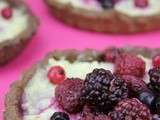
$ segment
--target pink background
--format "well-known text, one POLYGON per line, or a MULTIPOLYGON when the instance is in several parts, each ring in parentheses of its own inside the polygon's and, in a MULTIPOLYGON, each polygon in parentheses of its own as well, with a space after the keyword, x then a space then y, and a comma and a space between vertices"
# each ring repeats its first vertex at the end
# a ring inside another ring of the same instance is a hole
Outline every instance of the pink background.
POLYGON ((79 30, 66 26, 62 23, 58 21, 52 16, 51 15, 42 0, 28 0, 27 3, 39 18, 40 18, 41 24, 37 33, 34 37, 32 41, 28 46, 23 52, 23 53, 7 65, 3 67, 0 68, 0 119, 2 120, 2 113, 4 110, 4 97, 6 93, 8 90, 10 84, 16 80, 20 79, 22 73, 33 64, 44 57, 46 53, 55 49, 61 49, 72 48, 81 49, 88 48, 103 49, 107 46, 114 45, 118 46, 133 45, 143 46, 154 47, 160 47, 160 32, 132 35, 108 35, 97 33, 88 32, 79 30))

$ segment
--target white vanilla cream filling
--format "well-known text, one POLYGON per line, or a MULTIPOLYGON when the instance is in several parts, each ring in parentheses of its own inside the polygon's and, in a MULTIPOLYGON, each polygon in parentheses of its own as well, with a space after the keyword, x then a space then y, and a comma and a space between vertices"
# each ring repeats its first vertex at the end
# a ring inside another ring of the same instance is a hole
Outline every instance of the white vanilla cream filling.
POLYGON ((116 10, 129 16, 135 17, 138 16, 149 16, 158 15, 156 14, 160 15, 160 1, 158 0, 148 0, 149 4, 146 8, 144 8, 136 7, 134 3, 134 0, 122 0, 116 4, 115 7, 116 10))
POLYGON ((55 0, 58 2, 62 4, 69 4, 76 8, 79 8, 89 10, 97 11, 101 11, 102 9, 101 5, 96 1, 98 0, 55 0))
MULTIPOLYGON (((148 0, 149 2, 149 3, 148 7, 144 8, 136 7, 134 3, 134 0, 120 0, 120 1, 116 3, 114 8, 112 9, 114 9, 119 12, 120 12, 129 16, 135 17, 140 16, 151 16, 155 15, 160 14, 160 1, 158 0, 148 0)), ((99 2, 96 0, 57 0, 57 2, 64 4, 71 4, 73 7, 85 9, 89 10, 100 11, 104 10, 101 6, 99 2)))
MULTIPOLYGON (((16 8, 12 8, 13 10, 13 16, 11 18, 7 19, 5 19, 2 15, 1 13, 0 16, 0 42, 1 42, 12 39, 16 37, 22 32, 26 29, 28 21, 28 17, 25 13, 24 15, 24 11, 21 9, 16 8)), ((3 0, 0 0, 0 13, 1 11, 1 10, 9 6, 8 3, 3 0)))
POLYGON ((53 102, 55 89, 56 86, 50 83, 47 77, 48 70, 53 66, 58 65, 62 66, 65 70, 66 76, 69 78, 77 77, 83 79, 85 79, 86 74, 91 72, 96 68, 102 68, 107 69, 113 71, 113 64, 107 63, 99 63, 96 61, 90 63, 88 62, 78 62, 78 61, 71 64, 71 63, 65 60, 55 61, 57 60, 51 59, 50 58, 49 63, 45 68, 41 68, 37 70, 37 71, 33 77, 29 82, 24 91, 23 98, 23 102, 22 107, 24 111, 24 120, 49 120, 49 119, 53 113, 57 110, 54 106, 53 102), (40 112, 43 111, 42 113, 40 112))
MULTIPOLYGON (((113 71, 114 70, 114 66, 113 64, 104 62, 100 63, 96 61, 92 62, 79 62, 77 61, 71 64, 71 63, 66 60, 61 60, 57 61, 53 59, 50 59, 48 65, 43 68, 39 68, 36 72, 32 79, 29 82, 25 88, 23 96, 23 100, 22 107, 24 111, 24 115, 23 119, 26 120, 50 120, 50 118, 53 114, 53 113, 57 111, 61 111, 57 106, 57 104, 52 101, 54 101, 55 93, 54 94, 56 85, 54 85, 51 83, 49 81, 47 77, 48 70, 53 66, 59 65, 63 67, 65 70, 67 78, 78 77, 82 79, 85 79, 86 74, 87 74, 93 71, 93 69, 98 68, 102 68, 113 71)), ((146 63, 146 74, 144 78, 146 83, 147 81, 148 83, 148 77, 147 73, 148 71, 151 67, 152 63, 150 59, 145 58, 141 56, 138 57, 141 57, 146 63)), ((72 120, 80 120, 77 118, 71 118, 73 117, 69 118, 72 120)))

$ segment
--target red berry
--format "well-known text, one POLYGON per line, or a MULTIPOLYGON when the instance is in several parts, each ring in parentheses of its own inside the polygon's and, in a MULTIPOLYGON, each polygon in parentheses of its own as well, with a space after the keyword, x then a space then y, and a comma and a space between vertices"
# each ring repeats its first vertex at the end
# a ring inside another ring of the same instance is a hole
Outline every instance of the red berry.
POLYGON ((93 108, 90 106, 85 105, 83 108, 82 115, 81 114, 81 119, 79 120, 110 120, 112 119, 108 116, 106 115, 108 114, 104 114, 100 112, 99 113, 97 109, 97 111, 93 110, 96 108, 93 108))
POLYGON ((66 77, 65 78, 65 73, 64 69, 60 66, 54 66, 52 67, 51 67, 48 73, 48 77, 51 83, 55 84, 59 84, 63 83, 66 77))
POLYGON ((109 113, 109 117, 110 116, 112 120, 152 120, 152 115, 149 108, 148 108, 137 99, 135 98, 131 98, 133 99, 125 99, 119 102, 112 112, 109 113))
POLYGON ((120 75, 132 75, 138 77, 143 77, 145 73, 145 62, 140 58, 135 55, 127 53, 123 53, 125 54, 121 54, 120 57, 117 58, 115 64, 115 73, 119 74, 120 75))
POLYGON ((6 19, 10 19, 12 17, 13 13, 12 8, 8 7, 7 7, 3 9, 2 9, 1 13, 4 18, 6 19))
POLYGON ((144 8, 148 6, 149 4, 148 0, 134 0, 134 2, 136 7, 144 8))
POLYGON ((134 95, 146 90, 148 90, 147 86, 144 81, 140 78, 134 76, 128 75, 123 75, 122 77, 126 83, 128 88, 129 88, 130 92, 130 94, 133 94, 134 95))
POLYGON ((79 112, 82 110, 83 106, 83 101, 80 100, 81 94, 81 90, 83 87, 83 83, 84 81, 78 78, 70 78, 72 79, 67 78, 64 82, 56 87, 55 92, 55 96, 56 100, 63 109, 70 113, 74 113, 79 112))
POLYGON ((113 47, 106 49, 104 53, 104 59, 105 61, 114 63, 115 61, 119 56, 119 55, 123 53, 124 52, 120 49, 113 47))
POLYGON ((160 55, 158 55, 154 57, 152 62, 154 67, 155 67, 159 68, 160 66, 160 55))

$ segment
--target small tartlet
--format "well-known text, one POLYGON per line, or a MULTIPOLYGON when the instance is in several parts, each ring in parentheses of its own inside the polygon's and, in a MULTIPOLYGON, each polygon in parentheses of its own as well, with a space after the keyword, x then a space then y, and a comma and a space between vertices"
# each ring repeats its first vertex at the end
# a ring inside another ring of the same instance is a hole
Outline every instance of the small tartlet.
MULTIPOLYGON (((160 22, 159 24, 160 16, 160 11, 154 14, 150 15, 135 15, 137 16, 128 15, 127 9, 119 10, 118 8, 118 10, 114 8, 108 9, 99 10, 95 9, 86 9, 79 7, 77 7, 68 2, 69 3, 63 3, 59 2, 56 0, 45 0, 45 1, 51 10, 55 17, 67 24, 81 29, 99 32, 108 33, 117 33, 115 34, 124 33, 126 34, 131 33, 135 33, 152 31, 159 30, 160 28, 160 22), (125 14, 124 12, 125 10, 125 14)), ((146 8, 140 8, 142 10, 146 8)), ((81 1, 80 0, 76 0, 79 1, 81 1)), ((123 1, 125 1, 125 0, 121 0, 123 1)), ((132 12, 134 12, 133 9, 132 12)), ((62 1, 64 0, 60 0, 62 1)), ((133 1, 135 0, 131 0, 133 1)))
POLYGON ((0 65, 6 64, 7 63, 12 59, 16 57, 25 47, 30 40, 31 40, 32 36, 36 33, 39 23, 38 19, 35 16, 30 9, 26 6, 24 2, 17 0, 5 0, 7 1, 0 0, 4 5, 0 7, 3 9, 3 7, 11 10, 12 13, 8 13, 10 12, 6 11, 6 14, 12 14, 10 17, 12 18, 10 18, 5 19, 1 14, 1 19, 4 26, 0 26, 2 30, 1 33, 0 33, 3 38, 1 39, 0 37, 0 65), (23 29, 20 27, 25 26, 23 29), (6 26, 8 26, 8 28, 4 28, 6 26), (10 37, 10 34, 12 34, 12 37, 10 37), (11 32, 9 34, 8 30, 9 31, 11 32), (19 26, 16 25, 19 24, 19 26), (13 33, 11 33, 12 30, 13 33), (6 34, 8 35, 3 35, 6 34), (24 20, 23 18, 24 16, 24 20), (25 24, 27 25, 24 25, 25 24), (4 32, 3 30, 4 29, 4 32))

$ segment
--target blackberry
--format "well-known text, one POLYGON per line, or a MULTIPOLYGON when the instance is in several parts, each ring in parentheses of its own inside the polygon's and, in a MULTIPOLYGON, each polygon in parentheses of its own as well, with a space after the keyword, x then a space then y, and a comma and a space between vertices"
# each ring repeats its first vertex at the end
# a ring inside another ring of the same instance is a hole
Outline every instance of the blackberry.
POLYGON ((149 87, 151 89, 158 94, 160 91, 160 68, 152 68, 151 70, 150 68, 148 75, 149 73, 150 78, 150 82, 149 87))
POLYGON ((119 77, 112 74, 109 70, 101 69, 94 69, 92 73, 87 74, 84 84, 84 86, 82 90, 82 94, 81 98, 83 102, 87 104, 93 106, 99 110, 105 112, 112 109, 116 104, 117 103, 123 99, 127 98, 128 96, 128 90, 127 85, 124 81, 124 80, 119 77))
POLYGON ((117 104, 117 105, 114 110, 115 111, 110 112, 109 115, 110 116, 112 120, 152 120, 152 116, 149 109, 138 100, 139 99, 134 98, 132 99, 127 99, 123 100, 117 104))
POLYGON ((101 6, 106 9, 109 9, 114 7, 114 1, 112 0, 98 0, 99 3, 100 1, 101 6))
POLYGON ((69 116, 67 116, 69 115, 63 112, 56 112, 51 116, 50 120, 70 120, 69 116))

